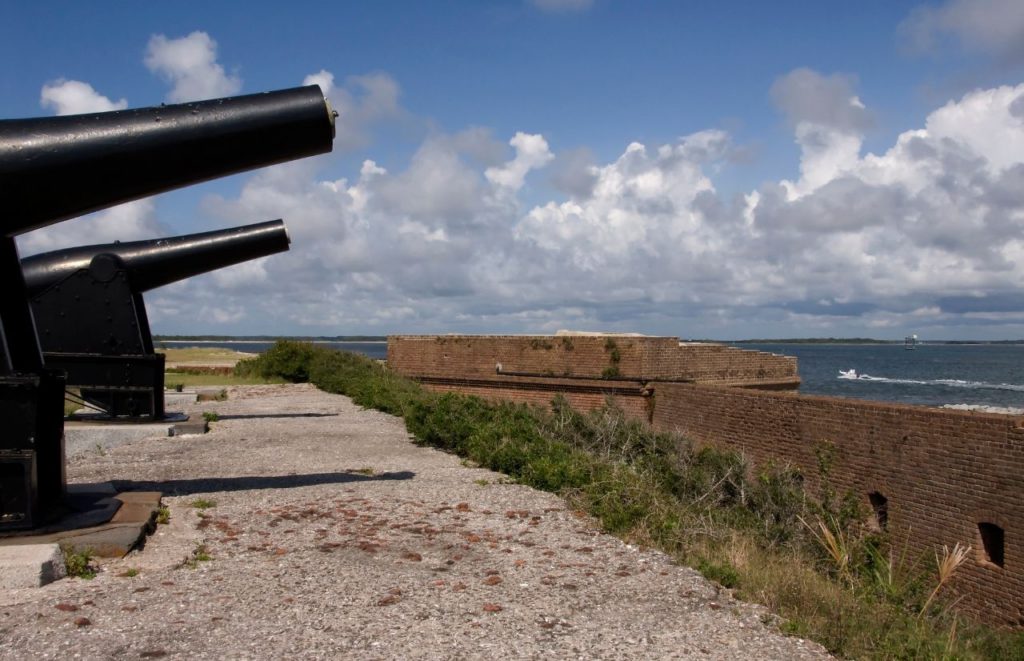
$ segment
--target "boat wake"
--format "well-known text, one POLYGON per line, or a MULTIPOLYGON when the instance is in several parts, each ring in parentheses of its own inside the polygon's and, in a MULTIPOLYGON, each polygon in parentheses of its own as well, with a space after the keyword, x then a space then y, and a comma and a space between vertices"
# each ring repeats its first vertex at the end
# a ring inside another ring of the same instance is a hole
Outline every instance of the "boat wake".
POLYGON ((994 383, 953 379, 944 379, 924 380, 878 377, 867 374, 858 374, 854 368, 849 370, 840 370, 837 378, 847 380, 869 381, 880 383, 887 383, 932 386, 941 386, 972 389, 1004 390, 1009 391, 1024 392, 1024 385, 1018 384, 994 383))
POLYGON ((1012 407, 1003 407, 987 405, 969 404, 946 404, 941 407, 947 409, 975 411, 990 413, 996 413, 1010 415, 1024 415, 1024 408, 1012 407))

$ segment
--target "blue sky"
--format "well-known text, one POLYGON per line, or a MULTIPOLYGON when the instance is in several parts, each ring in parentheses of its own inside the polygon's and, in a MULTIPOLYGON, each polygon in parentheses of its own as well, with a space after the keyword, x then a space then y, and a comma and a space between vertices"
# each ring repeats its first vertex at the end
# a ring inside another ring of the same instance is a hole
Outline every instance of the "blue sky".
POLYGON ((156 332, 262 333, 547 332, 562 328, 631 331, 698 337, 861 335, 992 339, 1024 336, 1023 201, 1012 192, 1024 177, 1024 100, 1024 9, 1012 0, 835 3, 514 1, 329 3, 313 8, 283 3, 166 3, 149 6, 5 3, 0 55, 9 64, 0 84, 3 118, 142 106, 330 81, 329 98, 343 111, 334 154, 159 196, 19 238, 23 254, 74 244, 178 234, 284 217, 294 238, 291 252, 158 290, 147 297, 156 332))

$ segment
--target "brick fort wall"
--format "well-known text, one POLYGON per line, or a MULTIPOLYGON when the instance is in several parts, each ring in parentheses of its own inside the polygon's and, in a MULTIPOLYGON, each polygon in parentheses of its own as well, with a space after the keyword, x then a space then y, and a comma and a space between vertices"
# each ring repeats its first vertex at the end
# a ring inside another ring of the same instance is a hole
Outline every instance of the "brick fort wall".
POLYGON ((930 565, 934 549, 959 542, 973 546, 973 556, 959 569, 954 585, 963 595, 962 607, 989 621, 1016 626, 1024 625, 1024 452, 1024 418, 1019 417, 827 397, 788 395, 723 387, 657 383, 652 425, 658 430, 675 431, 696 442, 739 450, 755 464, 788 463, 802 470, 811 489, 820 488, 815 449, 828 442, 835 448, 834 463, 829 479, 837 492, 852 490, 870 511, 884 503, 889 529, 930 565), (993 525, 1002 531, 1001 543, 995 538, 993 525), (987 531, 989 552, 981 530, 987 531))
POLYGON ((801 469, 812 492, 821 486, 815 449, 829 444, 835 450, 829 485, 840 493, 850 489, 889 530, 930 566, 933 551, 959 542, 972 545, 973 555, 960 569, 951 587, 961 594, 960 607, 992 623, 1024 627, 1024 418, 1019 417, 795 394, 799 380, 795 358, 704 343, 680 343, 677 339, 626 335, 558 335, 554 336, 399 336, 388 338, 388 367, 437 391, 454 391, 494 399, 546 405, 559 393, 580 411, 598 408, 609 398, 631 415, 648 421, 658 430, 678 432, 697 443, 734 449, 744 454, 753 465, 790 464, 801 469))

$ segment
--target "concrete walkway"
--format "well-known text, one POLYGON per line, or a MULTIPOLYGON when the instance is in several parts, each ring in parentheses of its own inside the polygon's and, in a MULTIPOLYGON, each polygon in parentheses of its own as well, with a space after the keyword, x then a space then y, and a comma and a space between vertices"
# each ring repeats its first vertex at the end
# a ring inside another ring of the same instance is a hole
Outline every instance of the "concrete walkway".
POLYGON ((0 658, 338 658, 643 658, 794 659, 827 657, 819 646, 779 634, 763 609, 738 602, 688 568, 676 566, 660 553, 639 550, 601 532, 556 496, 509 483, 499 474, 463 465, 459 458, 410 443, 401 420, 377 412, 359 410, 347 398, 321 393, 308 386, 257 386, 230 389, 228 401, 196 403, 189 412, 217 411, 220 419, 205 436, 151 438, 72 458, 67 471, 72 482, 113 482, 116 488, 163 492, 173 518, 150 538, 144 550, 105 564, 97 579, 63 579, 42 588, 0 591, 0 658))

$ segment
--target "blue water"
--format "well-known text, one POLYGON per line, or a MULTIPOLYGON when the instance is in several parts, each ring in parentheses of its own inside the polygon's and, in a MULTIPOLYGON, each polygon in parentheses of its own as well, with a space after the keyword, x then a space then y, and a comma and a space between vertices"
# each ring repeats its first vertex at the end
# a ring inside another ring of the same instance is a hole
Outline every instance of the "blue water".
POLYGON ((933 406, 964 405, 1024 408, 1024 345, 955 345, 925 344, 908 351, 901 345, 880 345, 742 344, 740 348, 755 349, 797 357, 799 373, 802 379, 800 393, 847 397, 933 406), (857 375, 840 378, 840 371, 854 370, 857 375))
MULTIPOLYGON (((990 406, 1004 408, 1024 408, 1024 345, 955 345, 925 344, 914 350, 907 350, 901 345, 789 344, 737 344, 740 348, 761 350, 798 357, 802 393, 936 406, 953 405, 990 406), (854 370, 858 378, 840 378, 840 371, 854 370)), ((219 347, 254 353, 265 351, 273 342, 214 341, 210 342, 180 341, 162 341, 161 345, 171 348, 192 346, 219 347)), ((386 359, 386 341, 366 342, 322 342, 322 346, 364 354, 375 359, 386 359)))

